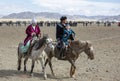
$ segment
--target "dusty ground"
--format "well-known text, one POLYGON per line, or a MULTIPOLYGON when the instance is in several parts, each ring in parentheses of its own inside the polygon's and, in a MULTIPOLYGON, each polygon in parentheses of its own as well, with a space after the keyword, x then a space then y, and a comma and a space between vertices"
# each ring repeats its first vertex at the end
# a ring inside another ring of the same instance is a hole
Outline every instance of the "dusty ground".
MULTIPOLYGON (((55 59, 53 59, 53 68, 56 75, 56 78, 53 78, 50 72, 50 70, 48 66, 47 67, 47 71, 48 79, 45 81, 120 81, 120 27, 118 27, 115 25, 114 25, 111 27, 96 27, 95 25, 91 27, 77 27, 73 28, 77 35, 76 37, 78 40, 78 38, 82 40, 90 40, 92 43, 94 47, 95 57, 95 59, 91 61, 92 60, 87 60, 87 56, 83 53, 81 54, 79 58, 76 62, 76 68, 77 66, 76 75, 75 73, 76 77, 74 78, 70 78, 69 75, 70 64, 66 61, 67 62, 61 61, 59 61, 55 59)), ((17 69, 17 46, 19 42, 22 42, 26 35, 25 36, 24 30, 25 32, 25 27, 9 27, 3 26, 1 27, 0 28, 0 81, 44 81, 43 78, 43 76, 41 70, 41 65, 36 63, 34 70, 34 77, 30 77, 29 75, 31 60, 28 61, 28 67, 27 65, 28 70, 28 74, 24 74, 23 69, 23 63, 22 66, 22 71, 18 72, 17 69)), ((54 27, 48 28, 50 27, 43 27, 45 28, 41 28, 43 34, 44 33, 48 33, 49 31, 49 35, 54 39, 55 39, 55 29, 54 27)))

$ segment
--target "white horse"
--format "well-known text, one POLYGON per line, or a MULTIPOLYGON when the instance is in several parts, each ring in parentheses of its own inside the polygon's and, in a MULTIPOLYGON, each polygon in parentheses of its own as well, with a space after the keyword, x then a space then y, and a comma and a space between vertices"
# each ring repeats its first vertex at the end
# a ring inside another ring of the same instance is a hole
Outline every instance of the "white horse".
POLYGON ((44 37, 40 39, 36 41, 35 41, 34 45, 31 46, 33 47, 30 47, 27 53, 26 54, 26 55, 22 52, 20 47, 24 44, 23 43, 19 43, 18 50, 18 70, 22 69, 21 68, 21 62, 22 58, 26 58, 24 60, 24 72, 26 72, 27 71, 26 66, 26 64, 28 60, 28 58, 32 59, 32 63, 30 75, 33 76, 33 70, 35 62, 35 61, 39 60, 41 62, 42 68, 43 70, 44 68, 44 63, 46 58, 47 60, 47 56, 45 52, 44 51, 44 50, 49 43, 49 37, 47 36, 42 36, 44 37))

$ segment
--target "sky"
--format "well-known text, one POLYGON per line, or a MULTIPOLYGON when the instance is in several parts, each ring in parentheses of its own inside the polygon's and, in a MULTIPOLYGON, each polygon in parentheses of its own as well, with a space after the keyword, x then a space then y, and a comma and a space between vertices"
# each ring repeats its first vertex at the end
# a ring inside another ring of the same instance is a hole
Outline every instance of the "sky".
POLYGON ((0 14, 3 15, 7 15, 13 13, 17 13, 26 11, 37 12, 53 12, 62 14, 75 15, 81 15, 92 16, 103 15, 107 16, 116 15, 120 15, 120 0, 1 0, 0 3, 0 14))

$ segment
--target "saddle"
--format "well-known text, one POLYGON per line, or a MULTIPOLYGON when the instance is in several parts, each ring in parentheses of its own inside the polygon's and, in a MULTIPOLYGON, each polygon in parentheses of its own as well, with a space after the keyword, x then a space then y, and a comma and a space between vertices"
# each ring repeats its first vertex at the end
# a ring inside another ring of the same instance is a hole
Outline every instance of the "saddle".
POLYGON ((24 47, 24 44, 22 44, 21 49, 20 47, 22 54, 23 52, 24 56, 29 55, 31 53, 32 47, 33 47, 35 43, 38 39, 36 36, 32 36, 34 37, 29 41, 28 41, 26 45, 24 47))
POLYGON ((37 41, 38 39, 38 37, 34 36, 33 35, 32 41, 31 39, 30 45, 27 51, 27 54, 25 55, 30 55, 33 47, 37 41))
POLYGON ((60 48, 57 48, 58 54, 57 58, 59 59, 57 60, 65 60, 67 53, 68 55, 69 47, 64 47, 64 46, 60 48))
MULTIPOLYGON (((72 54, 70 53, 75 54, 76 53, 72 48, 71 46, 73 42, 73 41, 70 40, 68 41, 69 43, 67 47, 63 46, 62 48, 62 45, 60 49, 60 46, 57 46, 57 50, 59 54, 58 54, 57 58, 58 56, 58 60, 65 60, 67 55, 68 57, 69 55, 67 54, 72 54)), ((78 43, 75 44, 78 45, 78 43)))

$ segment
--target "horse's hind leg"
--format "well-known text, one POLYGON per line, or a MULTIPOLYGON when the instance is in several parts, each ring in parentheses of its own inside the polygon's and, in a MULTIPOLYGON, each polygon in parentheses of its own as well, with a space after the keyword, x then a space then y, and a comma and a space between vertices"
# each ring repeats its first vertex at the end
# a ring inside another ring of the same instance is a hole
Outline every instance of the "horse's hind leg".
POLYGON ((26 64, 28 60, 28 58, 25 58, 24 63, 24 72, 28 71, 27 70, 26 67, 26 64))
POLYGON ((32 63, 30 75, 33 76, 33 71, 35 63, 35 60, 32 60, 32 63))
POLYGON ((21 63, 22 57, 19 57, 18 55, 18 69, 17 67, 18 71, 21 69, 21 63))

